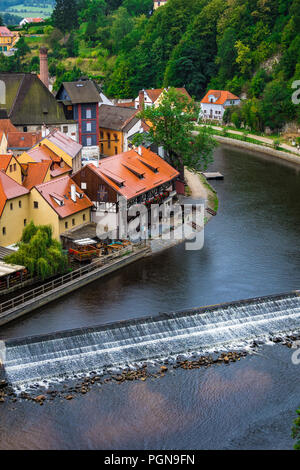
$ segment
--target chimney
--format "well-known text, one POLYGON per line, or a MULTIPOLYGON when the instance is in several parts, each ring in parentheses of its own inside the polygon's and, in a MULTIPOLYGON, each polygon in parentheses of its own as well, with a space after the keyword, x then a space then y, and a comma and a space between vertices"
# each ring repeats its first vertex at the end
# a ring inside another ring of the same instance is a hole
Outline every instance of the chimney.
POLYGON ((49 81, 48 62, 48 55, 47 57, 48 49, 45 47, 41 47, 39 52, 40 62, 40 79, 49 90, 49 81))
POLYGON ((144 90, 140 91, 139 92, 139 110, 142 110, 144 105, 144 90))
POLYGON ((71 198, 73 202, 76 202, 76 186, 73 184, 72 183, 70 190, 71 188, 71 198))
POLYGON ((142 147, 140 144, 138 147, 138 153, 141 157, 142 155, 142 147))

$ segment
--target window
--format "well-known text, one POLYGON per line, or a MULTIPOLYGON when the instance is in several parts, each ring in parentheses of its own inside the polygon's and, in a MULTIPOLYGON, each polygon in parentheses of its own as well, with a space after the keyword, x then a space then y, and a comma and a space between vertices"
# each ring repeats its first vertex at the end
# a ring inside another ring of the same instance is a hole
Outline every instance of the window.
POLYGON ((100 139, 103 139, 104 137, 103 131, 100 131, 100 139))
POLYGON ((83 214, 83 221, 87 220, 86 219, 86 214, 83 214))
POLYGON ((117 134, 114 134, 114 139, 117 143, 118 139, 118 138, 117 134))
POLYGON ((91 146, 92 144, 92 138, 91 137, 87 137, 86 141, 87 145, 87 146, 91 146))
POLYGON ((19 200, 19 208, 23 207, 22 206, 22 202, 23 201, 19 200))
POLYGON ((65 222, 65 229, 69 228, 68 227, 68 222, 65 222))
POLYGON ((86 125, 86 130, 87 132, 91 132, 92 128, 91 122, 87 122, 86 125))
POLYGON ((110 140, 111 138, 111 134, 109 133, 107 133, 108 143, 108 148, 110 149, 111 148, 111 144, 110 140))
POLYGON ((115 155, 119 154, 118 153, 118 149, 119 148, 115 147, 115 155))
POLYGON ((104 152, 103 142, 102 144, 101 142, 100 147, 100 153, 103 154, 104 152))
POLYGON ((13 164, 13 170, 16 171, 16 164, 17 163, 13 164))
POLYGON ((63 126, 63 133, 68 133, 68 126, 63 126))
POLYGON ((10 203, 10 210, 13 210, 13 203, 10 203))
POLYGON ((2 230, 2 234, 5 235, 6 235, 6 227, 3 227, 2 230))
POLYGON ((74 227, 75 223, 75 218, 73 218, 72 220, 72 224, 74 227))
POLYGON ((91 119, 92 115, 91 109, 89 107, 86 111, 86 117, 87 119, 91 119))
POLYGON ((9 167, 9 171, 12 172, 13 171, 13 167, 12 163, 9 167))
POLYGON ((86 182, 81 182, 81 188, 82 190, 87 189, 87 185, 86 182))
POLYGON ((23 132, 27 132, 27 126, 24 126, 23 128, 23 132))
POLYGON ((27 224, 27 219, 24 219, 24 228, 27 224))
POLYGON ((36 201, 34 201, 34 208, 38 208, 38 202, 36 201))

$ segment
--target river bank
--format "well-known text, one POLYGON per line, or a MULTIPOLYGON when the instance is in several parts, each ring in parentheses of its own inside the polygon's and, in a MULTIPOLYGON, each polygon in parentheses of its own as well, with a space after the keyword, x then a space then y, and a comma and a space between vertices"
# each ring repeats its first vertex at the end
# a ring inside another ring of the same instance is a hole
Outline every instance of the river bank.
POLYGON ((294 155, 290 153, 285 152, 261 145, 255 144, 248 142, 227 137, 220 136, 215 134, 214 137, 219 143, 229 145, 240 148, 248 150, 265 154, 274 157, 293 163, 300 165, 300 156, 294 155))
MULTIPOLYGON (((165 312, 181 310, 199 305, 207 305, 299 289, 300 283, 300 240, 299 231, 300 209, 300 175, 298 166, 258 153, 249 152, 227 145, 215 149, 215 161, 208 170, 224 173, 224 180, 214 182, 220 201, 218 215, 206 226, 204 247, 198 251, 186 251, 183 244, 141 260, 68 295, 0 329, 1 338, 15 338, 115 322, 165 312)), ((299 404, 299 366, 292 363, 293 348, 274 343, 260 346, 239 361, 188 370, 170 367, 162 379, 147 376, 147 380, 125 380, 121 385, 114 379, 100 386, 95 382, 87 394, 77 393, 74 399, 47 400, 42 407, 29 400, 13 402, 9 400, 1 404, 0 449, 162 449, 162 442, 167 449, 292 449, 291 427, 299 404)), ((272 331, 272 321, 265 330, 272 331)))

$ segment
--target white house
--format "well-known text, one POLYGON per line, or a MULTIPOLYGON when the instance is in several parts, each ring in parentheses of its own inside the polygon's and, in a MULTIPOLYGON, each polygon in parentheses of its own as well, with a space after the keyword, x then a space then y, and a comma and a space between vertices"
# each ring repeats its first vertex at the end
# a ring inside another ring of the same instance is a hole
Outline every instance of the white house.
POLYGON ((217 120, 222 121, 223 117, 226 107, 237 105, 239 105, 241 101, 239 97, 235 95, 228 91, 220 90, 209 90, 208 92, 201 101, 200 117, 205 120, 207 119, 212 120, 217 120))

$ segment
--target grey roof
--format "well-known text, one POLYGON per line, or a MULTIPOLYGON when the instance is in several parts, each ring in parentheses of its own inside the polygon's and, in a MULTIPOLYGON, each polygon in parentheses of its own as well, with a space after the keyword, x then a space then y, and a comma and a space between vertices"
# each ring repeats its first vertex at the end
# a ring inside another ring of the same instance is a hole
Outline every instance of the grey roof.
POLYGON ((15 253, 15 251, 5 247, 0 246, 0 260, 2 260, 7 256, 13 253, 15 253))
POLYGON ((0 104, 0 108, 7 110, 8 116, 13 124, 17 126, 36 125, 57 125, 70 123, 74 121, 67 120, 64 113, 62 104, 58 103, 55 98, 45 85, 41 81, 36 74, 26 73, 6 73, 0 72, 0 80, 5 83, 6 100, 5 104, 0 104))
POLYGON ((97 87, 95 83, 91 80, 80 80, 75 82, 63 82, 62 86, 64 87, 72 103, 72 104, 89 103, 97 103, 101 101, 99 92, 97 87))
POLYGON ((62 237, 69 239, 74 241, 75 240, 87 238, 91 238, 92 239, 97 238, 97 230, 96 232, 97 225, 96 223, 90 222, 91 223, 86 223, 68 230, 61 234, 62 237))
POLYGON ((122 130, 136 113, 139 112, 134 108, 127 108, 125 107, 102 104, 99 108, 99 128, 105 128, 115 130, 122 130))

